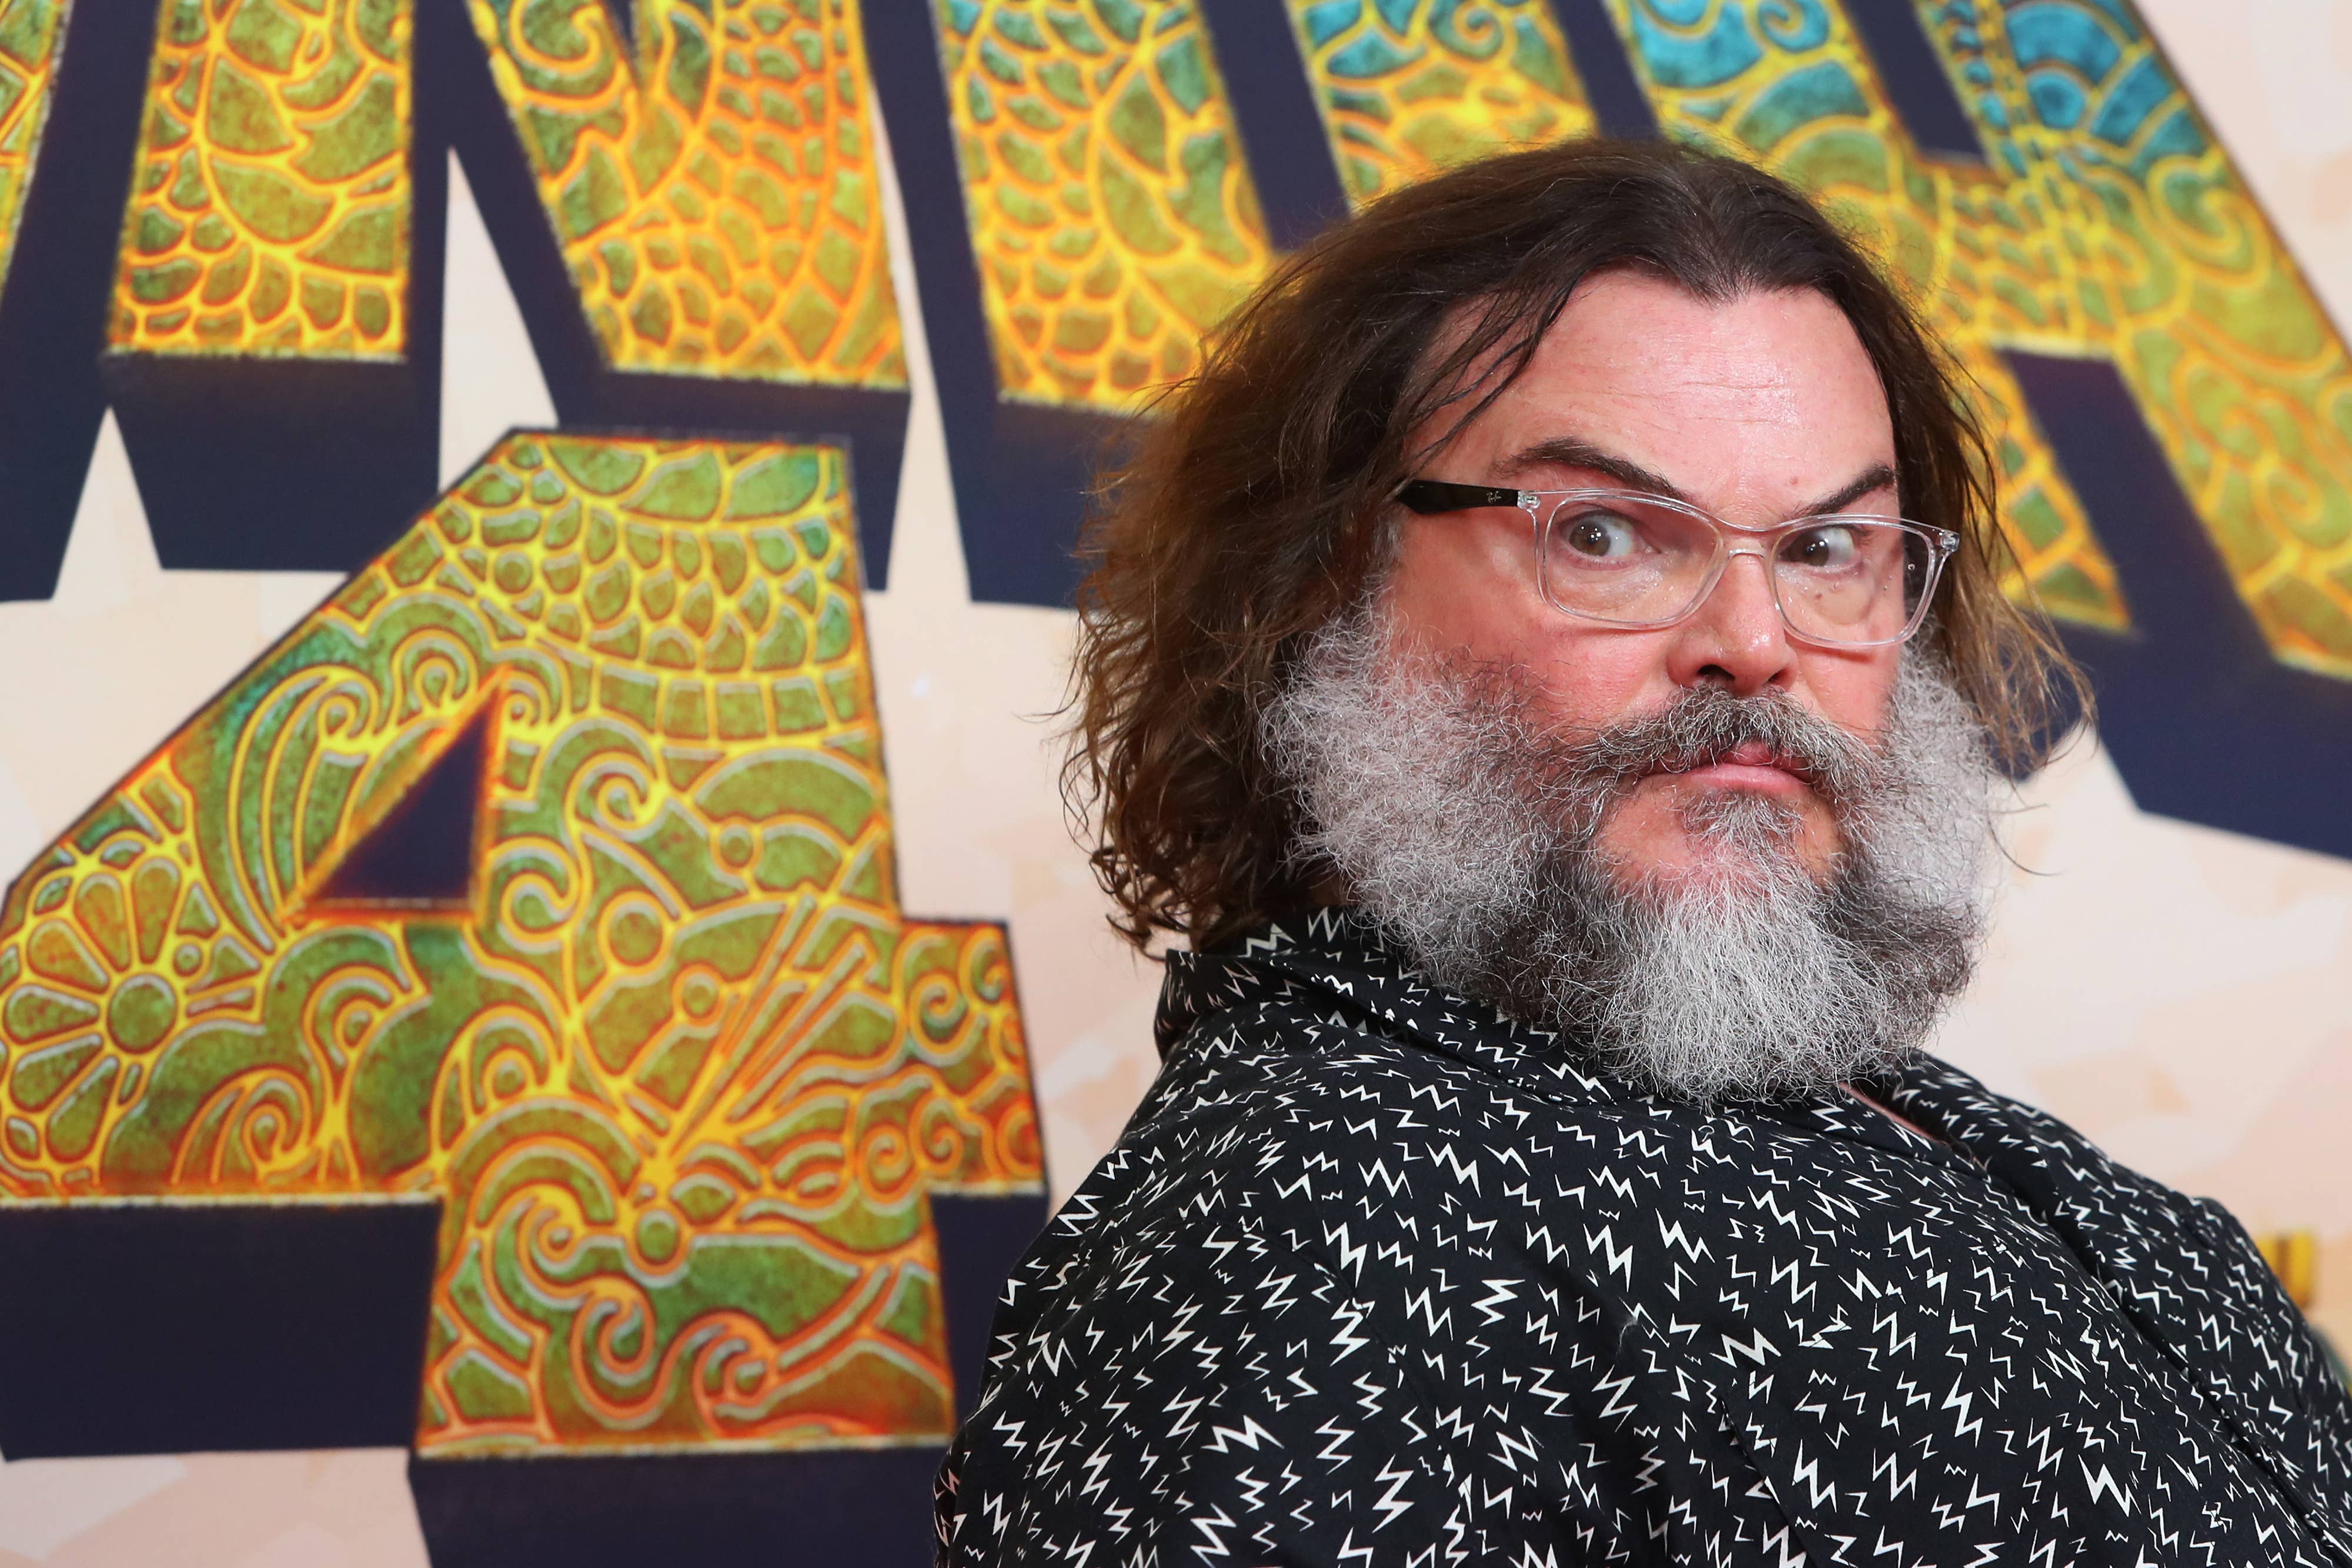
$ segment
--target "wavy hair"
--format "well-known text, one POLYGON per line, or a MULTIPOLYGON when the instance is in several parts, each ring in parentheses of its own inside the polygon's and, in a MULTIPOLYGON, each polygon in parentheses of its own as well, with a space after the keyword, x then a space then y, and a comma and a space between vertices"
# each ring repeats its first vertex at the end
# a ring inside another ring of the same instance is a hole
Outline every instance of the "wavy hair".
POLYGON ((1990 449, 1961 371, 1862 250, 1788 183, 1743 162, 1673 144, 1589 139, 1475 162, 1384 197, 1292 256, 1213 334, 1197 373, 1166 392, 1098 486, 1085 534, 1064 795, 1123 935, 1141 947, 1161 931, 1212 947, 1307 900, 1294 855, 1298 806, 1260 743, 1261 718, 1312 635, 1378 585, 1396 534, 1392 492, 1446 440, 1411 447, 1416 430, 1462 428, 1515 381, 1580 281, 1609 270, 1642 270, 1712 302, 1767 290, 1814 289, 1841 307, 1876 368, 1890 406, 1906 515, 1962 537, 1922 632, 2012 771, 2039 762, 2058 719, 2087 709, 2088 692, 2043 619, 2001 591, 2016 563, 1995 519, 1990 449))

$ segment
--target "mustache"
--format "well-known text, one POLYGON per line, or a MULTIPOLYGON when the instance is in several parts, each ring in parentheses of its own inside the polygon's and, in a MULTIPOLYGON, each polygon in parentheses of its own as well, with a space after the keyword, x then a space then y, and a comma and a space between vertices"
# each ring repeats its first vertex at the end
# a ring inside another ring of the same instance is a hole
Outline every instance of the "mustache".
MULTIPOLYGON (((1774 687, 1743 696, 1717 687, 1685 687, 1659 709, 1581 732, 1535 732, 1530 716, 1513 727, 1518 733, 1493 737, 1494 750, 1508 753, 1547 803, 1595 829, 1599 817, 1652 774, 1686 772, 1759 748, 1807 783, 1835 812, 1868 797, 1883 783, 1886 768, 1880 749, 1774 687)), ((1538 711, 1521 692, 1507 692, 1501 707, 1519 716, 1538 711)), ((1483 673, 1475 684, 1517 685, 1511 676, 1483 673)))

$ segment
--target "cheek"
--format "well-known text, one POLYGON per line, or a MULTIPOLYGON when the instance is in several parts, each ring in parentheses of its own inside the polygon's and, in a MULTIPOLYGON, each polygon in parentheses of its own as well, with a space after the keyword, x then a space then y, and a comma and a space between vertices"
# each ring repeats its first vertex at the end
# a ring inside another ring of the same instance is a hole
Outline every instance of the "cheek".
POLYGON ((1518 664, 1536 663, 1550 612, 1533 582, 1532 547, 1525 528, 1484 517, 1410 518, 1400 538, 1397 562, 1388 587, 1388 610, 1397 628, 1411 643, 1433 653, 1460 653, 1483 662, 1518 664))
POLYGON ((1666 668, 1664 635, 1656 632, 1625 632, 1580 623, 1552 611, 1550 632, 1541 660, 1530 662, 1539 674, 1561 724, 1577 728, 1601 728, 1655 709, 1670 699, 1673 683, 1666 668))
POLYGON ((1399 632, 1412 643, 1433 653, 1455 653, 1484 664, 1528 672, 1540 684, 1557 717, 1565 727, 1600 727, 1660 704, 1668 695, 1664 632, 1625 632, 1577 621, 1549 605, 1535 579, 1532 546, 1525 529, 1437 517, 1407 522, 1388 590, 1387 610, 1399 632))
POLYGON ((1881 732, 1887 717, 1899 665, 1899 646, 1844 653, 1807 648, 1799 656, 1802 683, 1822 716, 1851 734, 1874 737, 1881 732))

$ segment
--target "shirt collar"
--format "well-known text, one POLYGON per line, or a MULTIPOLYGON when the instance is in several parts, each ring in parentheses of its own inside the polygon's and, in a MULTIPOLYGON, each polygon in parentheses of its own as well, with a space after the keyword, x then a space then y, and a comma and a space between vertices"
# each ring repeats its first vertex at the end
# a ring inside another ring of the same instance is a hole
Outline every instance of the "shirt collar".
MULTIPOLYGON (((1480 1071, 1567 1098, 1595 1103, 1659 1101, 1654 1092, 1597 1066, 1573 1040, 1508 1016, 1422 976, 1372 918, 1351 906, 1325 906, 1278 920, 1216 949, 1171 951, 1155 1025, 1155 1039, 1163 1060, 1204 1017, 1275 1001, 1358 1018, 1375 1032, 1401 1038, 1480 1071)), ((1901 1156, 1991 1167, 1998 1153, 2013 1152, 2021 1138, 2016 1122, 1990 1108, 2011 1109, 1969 1078, 1930 1057, 1872 1078, 1868 1092, 1947 1142, 1924 1141, 1842 1090, 1831 1086, 1800 1096, 1728 1103, 1719 1109, 1862 1144, 1901 1156)))
MULTIPOLYGON (((1156 1043, 1164 1060, 1204 1018, 1276 1001, 1357 1019, 1372 1032, 1402 1039, 1486 1073, 1559 1097, 1591 1103, 1660 1101, 1652 1091, 1601 1068, 1575 1040, 1502 1013, 1491 1005, 1444 987, 1419 972, 1370 917, 1349 906, 1327 906, 1276 921, 1216 949, 1171 951, 1155 1024, 1156 1043)), ((1918 1148, 1921 1144, 1871 1109, 1832 1088, 1797 1103, 1740 1103, 1740 1107, 1782 1120, 1797 1110, 1807 1125, 1832 1135, 1853 1135, 1871 1122, 1885 1131, 1866 1140, 1896 1148, 1918 1148)))

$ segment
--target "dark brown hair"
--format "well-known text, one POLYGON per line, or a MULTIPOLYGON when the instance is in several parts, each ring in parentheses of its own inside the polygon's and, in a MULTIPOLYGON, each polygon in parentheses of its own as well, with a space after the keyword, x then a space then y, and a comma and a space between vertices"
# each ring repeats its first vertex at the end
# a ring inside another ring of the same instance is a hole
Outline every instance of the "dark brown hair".
POLYGON ((1393 491, 1430 453, 1408 450, 1412 434, 1443 413, 1459 430, 1516 379, 1580 282, 1603 271, 1636 268, 1714 302, 1760 290, 1814 289, 1841 307, 1877 369, 1890 405, 1906 515, 1962 536, 1922 635, 1941 656, 2009 767, 2037 759, 2063 695, 2080 705, 2087 695, 2044 622, 2000 591, 2013 560, 1995 520, 1987 440, 1964 394, 1966 379, 1864 255, 1792 187, 1745 162, 1664 143, 1586 140, 1474 162, 1385 197, 1291 256, 1214 334, 1197 373, 1165 394, 1101 486, 1087 532, 1072 700, 1076 745, 1062 780, 1074 820, 1095 819, 1094 870, 1118 906, 1112 924, 1139 946, 1161 929, 1212 946, 1298 903, 1294 800, 1260 749, 1260 717, 1309 637, 1363 597, 1386 566, 1393 491))

